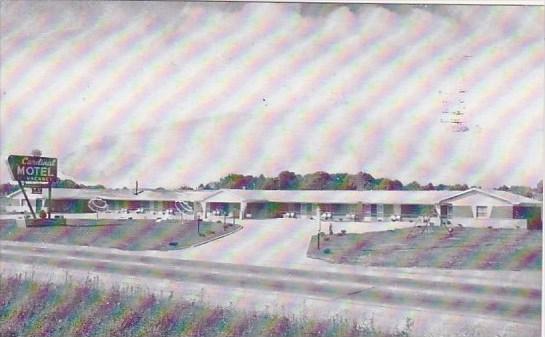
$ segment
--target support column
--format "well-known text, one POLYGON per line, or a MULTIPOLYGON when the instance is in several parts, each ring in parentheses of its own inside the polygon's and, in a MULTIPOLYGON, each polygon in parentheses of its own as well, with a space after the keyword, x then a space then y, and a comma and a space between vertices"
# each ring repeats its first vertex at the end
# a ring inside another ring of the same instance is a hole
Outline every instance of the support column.
POLYGON ((206 202, 200 202, 201 208, 202 210, 202 214, 203 220, 207 218, 207 209, 208 203, 206 202))
POLYGON ((239 215, 239 219, 242 220, 244 219, 247 206, 247 202, 241 202, 240 210, 239 215))
POLYGON ((362 202, 358 202, 356 208, 357 206, 356 217, 357 221, 362 222, 364 221, 364 215, 363 204, 362 202))
POLYGON ((393 214, 399 216, 401 216, 401 205, 399 204, 394 204, 393 207, 393 214))

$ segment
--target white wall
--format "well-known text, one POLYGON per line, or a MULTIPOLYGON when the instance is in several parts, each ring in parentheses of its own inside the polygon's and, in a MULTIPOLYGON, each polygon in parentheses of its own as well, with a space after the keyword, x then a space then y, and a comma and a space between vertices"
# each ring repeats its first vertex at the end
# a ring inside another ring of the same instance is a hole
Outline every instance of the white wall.
POLYGON ((453 218, 448 221, 450 221, 452 226, 456 226, 460 224, 465 227, 488 228, 486 227, 499 228, 516 228, 527 229, 527 220, 525 219, 483 219, 461 218, 453 218))
MULTIPOLYGON (((472 191, 454 198, 446 200, 446 203, 451 204, 453 211, 453 217, 468 218, 477 218, 477 206, 487 206, 487 211, 483 219, 489 219, 492 212, 492 209, 496 207, 512 207, 512 205, 508 202, 488 195, 477 191, 472 191)), ((499 213, 495 212, 495 216, 506 215, 503 211, 499 213)), ((512 213, 506 218, 511 219, 512 217, 512 213)))

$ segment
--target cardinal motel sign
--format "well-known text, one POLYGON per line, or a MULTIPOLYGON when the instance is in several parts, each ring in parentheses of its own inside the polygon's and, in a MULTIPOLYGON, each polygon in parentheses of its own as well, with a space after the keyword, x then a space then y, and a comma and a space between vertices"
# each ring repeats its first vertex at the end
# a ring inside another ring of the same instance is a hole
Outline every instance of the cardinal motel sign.
POLYGON ((57 177, 57 158, 27 156, 15 155, 10 155, 8 158, 8 162, 14 179, 20 181, 42 182, 46 182, 50 183, 56 181, 57 177))

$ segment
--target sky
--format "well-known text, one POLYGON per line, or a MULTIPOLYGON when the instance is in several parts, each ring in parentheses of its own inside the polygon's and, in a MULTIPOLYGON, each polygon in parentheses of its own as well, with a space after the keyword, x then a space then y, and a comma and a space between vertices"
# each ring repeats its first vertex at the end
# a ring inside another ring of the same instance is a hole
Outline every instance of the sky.
MULTIPOLYGON (((0 154, 4 163, 9 154, 27 154, 39 148, 45 156, 59 158, 59 176, 90 184, 102 184, 113 187, 132 186, 137 179, 142 187, 173 187, 211 182, 229 173, 275 176, 285 169, 301 174, 319 171, 355 173, 360 171, 408 182, 461 183, 493 188, 504 184, 535 186, 543 174, 545 43, 544 6, 490 6, 258 3, 107 2, 0 2, 0 154)), ((11 180, 6 164, 0 167, 0 182, 11 180)))

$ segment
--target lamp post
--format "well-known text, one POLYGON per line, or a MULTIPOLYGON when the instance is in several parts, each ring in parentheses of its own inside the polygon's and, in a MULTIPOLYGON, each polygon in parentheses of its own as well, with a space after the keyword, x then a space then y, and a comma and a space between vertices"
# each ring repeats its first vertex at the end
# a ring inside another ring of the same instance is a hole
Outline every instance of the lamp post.
POLYGON ((320 241, 321 223, 321 214, 320 207, 317 208, 318 227, 317 244, 317 249, 320 250, 320 241))
POLYGON ((197 217, 197 227, 198 233, 200 236, 200 224, 201 218, 199 217, 201 216, 197 217))

